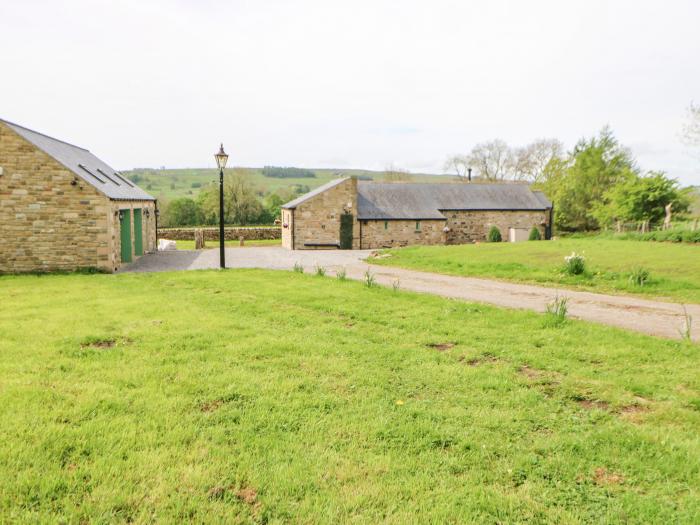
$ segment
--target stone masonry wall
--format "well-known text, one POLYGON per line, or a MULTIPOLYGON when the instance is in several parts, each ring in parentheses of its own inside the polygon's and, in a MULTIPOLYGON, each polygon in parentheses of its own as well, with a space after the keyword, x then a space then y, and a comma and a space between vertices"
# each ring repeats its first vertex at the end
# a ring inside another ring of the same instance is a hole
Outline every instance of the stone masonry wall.
POLYGON ((477 241, 485 241, 492 225, 496 225, 500 229, 503 240, 508 241, 509 227, 531 229, 534 225, 540 230, 540 234, 544 239, 545 225, 548 218, 548 213, 544 211, 441 211, 447 218, 447 226, 451 229, 446 235, 446 244, 462 244, 477 241))
POLYGON ((133 209, 142 209, 142 241, 144 254, 157 251, 156 240, 156 231, 155 202, 151 201, 110 201, 109 229, 108 229, 110 241, 110 268, 116 271, 121 265, 121 238, 119 214, 120 211, 130 214, 131 234, 131 247, 132 261, 136 259, 135 248, 135 225, 133 209))
POLYGON ((293 214, 292 210, 282 209, 281 212, 282 227, 281 232, 282 246, 286 249, 293 249, 292 242, 292 232, 294 227, 293 222, 293 214))
POLYGON ((438 245, 445 244, 445 235, 443 231, 445 220, 423 220, 419 221, 413 220, 363 220, 361 224, 361 249, 373 249, 399 247, 410 245, 438 245))
MULTIPOLYGON (((224 235, 226 240, 237 240, 242 237, 246 240, 263 240, 280 239, 282 236, 281 227, 225 227, 224 235)), ((158 238, 173 240, 194 240, 194 231, 199 228, 191 228, 158 228, 158 238)), ((219 228, 202 228, 205 240, 214 241, 219 241, 219 228)))
POLYGON ((14 272, 68 270, 84 267, 94 267, 110 270, 108 224, 109 199, 2 123, 0 123, 0 272, 14 272), (70 183, 78 178, 76 186, 70 183))
POLYGON ((313 249, 325 247, 312 246, 316 244, 339 244, 340 236, 340 217, 346 208, 354 215, 353 228, 353 249, 359 248, 359 225, 357 219, 357 179, 350 178, 300 204, 293 212, 293 219, 290 224, 290 236, 293 236, 294 244, 293 249, 313 249))

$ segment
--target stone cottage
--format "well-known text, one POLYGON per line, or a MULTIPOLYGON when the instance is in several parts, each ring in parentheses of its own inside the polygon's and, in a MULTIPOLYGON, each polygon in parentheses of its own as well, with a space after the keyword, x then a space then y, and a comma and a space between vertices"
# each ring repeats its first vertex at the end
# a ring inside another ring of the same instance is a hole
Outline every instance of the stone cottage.
POLYGON ((376 249, 419 244, 430 245, 459 244, 485 240, 491 227, 498 226, 504 240, 517 241, 527 239, 532 227, 538 228, 543 239, 551 238, 552 204, 541 192, 533 191, 528 184, 433 183, 379 183, 343 178, 328 183, 282 206, 282 245, 289 249, 376 249))
POLYGON ((156 200, 87 150, 0 119, 0 273, 95 268, 111 272, 144 253, 156 250, 156 200))

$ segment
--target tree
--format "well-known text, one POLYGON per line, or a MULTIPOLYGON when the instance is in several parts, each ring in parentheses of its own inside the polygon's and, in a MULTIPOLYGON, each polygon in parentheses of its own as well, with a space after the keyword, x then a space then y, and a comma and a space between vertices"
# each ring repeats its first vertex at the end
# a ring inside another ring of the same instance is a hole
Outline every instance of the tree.
POLYGON ((413 180, 413 176, 406 170, 401 169, 396 167, 390 164, 385 170, 383 177, 384 182, 405 182, 413 180))
POLYGON ((467 159, 468 163, 475 171, 478 177, 491 181, 501 181, 507 178, 511 175, 514 162, 514 156, 512 151, 506 142, 500 139, 494 139, 494 140, 478 144, 472 149, 467 159))
POLYGON ((200 225, 203 221, 203 216, 202 211, 198 204, 190 198, 183 197, 172 200, 164 207, 163 221, 163 225, 168 227, 191 226, 200 225))
POLYGON ((276 193, 272 193, 265 200, 265 208, 271 220, 271 222, 281 217, 281 206, 288 200, 284 200, 281 196, 276 193))
POLYGON ((594 213, 601 226, 609 226, 615 221, 647 222, 651 225, 658 225, 662 223, 665 216, 665 207, 671 203, 674 214, 681 214, 689 210, 690 200, 687 191, 680 190, 677 180, 668 178, 663 172, 652 172, 645 176, 632 175, 622 182, 612 187, 605 193, 604 200, 607 205, 597 207, 594 213))
POLYGON ((608 205, 609 197, 605 194, 614 186, 638 174, 638 169, 629 151, 620 145, 609 128, 605 126, 597 137, 580 140, 566 161, 553 160, 545 170, 546 180, 540 186, 554 202, 555 224, 560 228, 567 231, 594 230, 600 227, 597 216, 602 217, 600 208, 608 205))
POLYGON ((684 142, 691 147, 700 149, 700 104, 698 105, 691 102, 688 108, 688 119, 683 128, 683 132, 682 137, 684 142))
POLYGON ((516 180, 522 180, 536 183, 543 181, 547 173, 547 168, 551 162, 562 159, 564 152, 564 145, 557 139, 538 139, 530 144, 516 149, 513 155, 514 159, 513 168, 513 178, 516 180))
MULTIPOLYGON (((260 222, 263 212, 263 206, 255 195, 255 190, 243 173, 235 169, 233 173, 225 175, 224 186, 224 218, 226 223, 243 225, 260 222)), ((207 223, 212 224, 218 222, 219 208, 219 184, 212 184, 200 193, 200 202, 207 223)))
POLYGON ((449 157, 445 163, 444 168, 444 172, 450 172, 454 171, 457 176, 461 179, 466 179, 468 176, 469 164, 469 160, 467 156, 463 155, 455 155, 450 157, 449 157))

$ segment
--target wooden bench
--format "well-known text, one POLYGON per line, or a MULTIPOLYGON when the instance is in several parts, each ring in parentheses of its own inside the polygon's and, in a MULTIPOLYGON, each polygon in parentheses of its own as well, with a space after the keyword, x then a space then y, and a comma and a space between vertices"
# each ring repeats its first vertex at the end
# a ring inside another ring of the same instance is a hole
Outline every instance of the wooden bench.
POLYGON ((337 243, 304 243, 304 247, 315 248, 340 249, 340 245, 337 243))

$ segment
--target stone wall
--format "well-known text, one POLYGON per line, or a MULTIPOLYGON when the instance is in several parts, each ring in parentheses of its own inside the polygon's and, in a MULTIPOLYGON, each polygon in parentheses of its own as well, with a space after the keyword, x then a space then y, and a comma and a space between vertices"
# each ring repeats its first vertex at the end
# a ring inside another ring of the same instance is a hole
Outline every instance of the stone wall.
POLYGON ((132 261, 136 259, 135 248, 135 229, 133 209, 142 209, 142 229, 143 253, 151 253, 157 251, 156 240, 156 231, 155 202, 151 201, 110 201, 109 237, 111 246, 110 253, 110 263, 111 267, 114 271, 118 270, 121 265, 121 242, 119 212, 130 213, 131 235, 131 247, 132 261))
POLYGON ((441 211, 447 218, 447 226, 450 230, 446 235, 446 244, 462 244, 477 241, 485 241, 489 230, 494 225, 500 229, 503 240, 508 241, 509 227, 530 229, 534 226, 538 227, 544 240, 545 226, 549 216, 547 211, 441 211))
POLYGON ((292 240, 292 232, 294 227, 293 220, 293 210, 286 209, 282 209, 281 212, 282 228, 281 232, 282 246, 287 249, 293 249, 292 240))
POLYGON ((423 220, 419 221, 413 220, 362 220, 360 225, 361 231, 361 249, 373 249, 399 247, 410 245, 438 245, 445 244, 445 234, 443 230, 445 226, 445 220, 423 220))
MULTIPOLYGON (((357 179, 349 178, 321 193, 316 195, 301 203, 293 210, 282 210, 286 212, 292 212, 287 240, 291 247, 293 237, 293 249, 322 249, 339 245, 340 237, 340 216, 347 210, 354 215, 353 228, 353 249, 359 248, 360 241, 359 226, 356 216, 357 210, 357 179)), ((285 214, 283 213, 283 224, 285 214)))
POLYGON ((73 173, 0 122, 0 272, 14 272, 68 270, 84 267, 92 267, 110 270, 110 243, 107 231, 108 225, 109 199, 73 173), (70 183, 77 179, 76 186, 70 183))
MULTIPOLYGON (((226 240, 237 240, 242 237, 246 240, 267 240, 280 239, 282 236, 281 227, 225 227, 224 235, 226 240)), ((158 238, 173 240, 194 240, 194 230, 199 228, 191 228, 158 228, 158 238)), ((205 240, 210 241, 219 241, 219 227, 215 228, 202 228, 205 240)))

